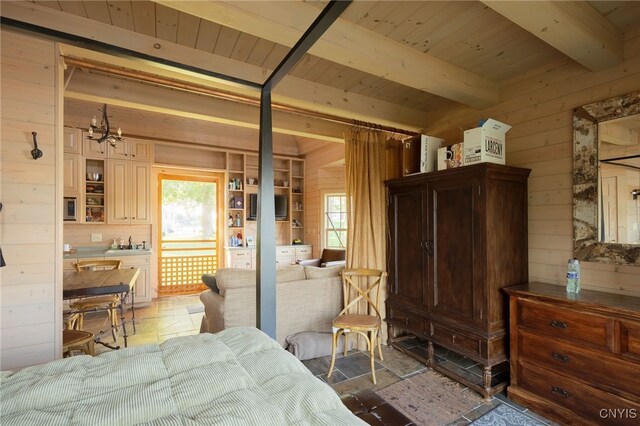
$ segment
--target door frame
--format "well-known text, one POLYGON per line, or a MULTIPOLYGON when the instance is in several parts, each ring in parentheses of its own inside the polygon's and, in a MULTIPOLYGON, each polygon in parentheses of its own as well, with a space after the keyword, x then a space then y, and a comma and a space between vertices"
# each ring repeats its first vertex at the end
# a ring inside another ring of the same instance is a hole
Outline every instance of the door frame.
MULTIPOLYGON (((161 188, 160 182, 161 176, 171 176, 181 180, 205 181, 206 182, 212 179, 219 179, 221 189, 217 192, 216 202, 218 207, 218 219, 216 225, 216 255, 218 259, 218 265, 224 265, 223 253, 220 241, 224 240, 224 215, 226 211, 225 198, 225 189, 224 184, 226 177, 226 172, 223 170, 215 170, 193 169, 181 167, 167 166, 157 166, 152 166, 153 180, 156 186, 156 191, 152 191, 152 225, 151 234, 155 236, 155 240, 158 245, 158 251, 161 251, 159 246, 161 239, 162 225, 162 221, 160 216, 161 188)), ((158 289, 160 281, 161 267, 158 261, 159 256, 159 252, 152 255, 152 274, 155 278, 155 286, 152 284, 152 298, 158 298, 158 289)))

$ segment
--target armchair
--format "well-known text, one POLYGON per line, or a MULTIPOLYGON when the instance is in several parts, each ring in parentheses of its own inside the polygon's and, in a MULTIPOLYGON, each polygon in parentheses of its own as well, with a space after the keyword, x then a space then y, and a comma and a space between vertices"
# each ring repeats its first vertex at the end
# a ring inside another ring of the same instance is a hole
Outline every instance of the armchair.
POLYGON ((346 259, 346 250, 342 249, 323 249, 322 253, 321 258, 317 259, 299 260, 298 259, 297 263, 303 266, 330 267, 331 266, 345 265, 346 259))

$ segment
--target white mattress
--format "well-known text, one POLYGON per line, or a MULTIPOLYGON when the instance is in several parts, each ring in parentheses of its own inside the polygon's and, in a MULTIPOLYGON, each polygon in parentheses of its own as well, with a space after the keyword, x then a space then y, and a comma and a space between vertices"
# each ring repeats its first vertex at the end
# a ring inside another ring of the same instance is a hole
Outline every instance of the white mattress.
POLYGON ((348 410, 329 386, 313 376, 298 360, 262 332, 251 327, 235 327, 213 335, 207 333, 170 339, 161 344, 140 346, 109 352, 96 357, 77 356, 27 368, 16 372, 2 372, 0 379, 0 425, 105 425, 114 426, 139 424, 158 425, 190 425, 213 424, 236 425, 365 425, 348 410))

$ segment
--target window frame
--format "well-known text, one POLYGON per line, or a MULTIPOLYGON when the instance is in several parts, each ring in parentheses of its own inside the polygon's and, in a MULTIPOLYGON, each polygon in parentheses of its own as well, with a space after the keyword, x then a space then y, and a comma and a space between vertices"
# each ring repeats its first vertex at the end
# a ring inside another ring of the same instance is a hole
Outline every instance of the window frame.
POLYGON ((342 213, 345 214, 345 223, 348 223, 347 201, 346 196, 346 192, 342 191, 324 191, 322 194, 321 231, 322 229, 322 249, 327 248, 346 249, 347 240, 346 242, 348 228, 340 228, 336 227, 335 230, 339 232, 344 232, 344 237, 343 241, 344 247, 334 246, 330 247, 328 246, 329 232, 333 232, 333 229, 329 226, 327 218, 329 197, 342 197, 344 200, 344 211, 334 212, 329 213, 342 213))

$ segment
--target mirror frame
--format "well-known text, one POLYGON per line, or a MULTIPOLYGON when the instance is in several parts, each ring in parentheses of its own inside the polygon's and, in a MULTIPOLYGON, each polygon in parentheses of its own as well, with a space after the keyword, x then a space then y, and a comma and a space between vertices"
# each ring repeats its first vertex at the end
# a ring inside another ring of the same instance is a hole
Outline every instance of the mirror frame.
POLYGON ((629 94, 582 106, 574 109, 573 120, 573 211, 574 257, 583 261, 640 266, 640 245, 614 243, 605 243, 598 240, 598 192, 599 170, 598 141, 598 123, 628 116, 640 113, 640 90, 629 94))

